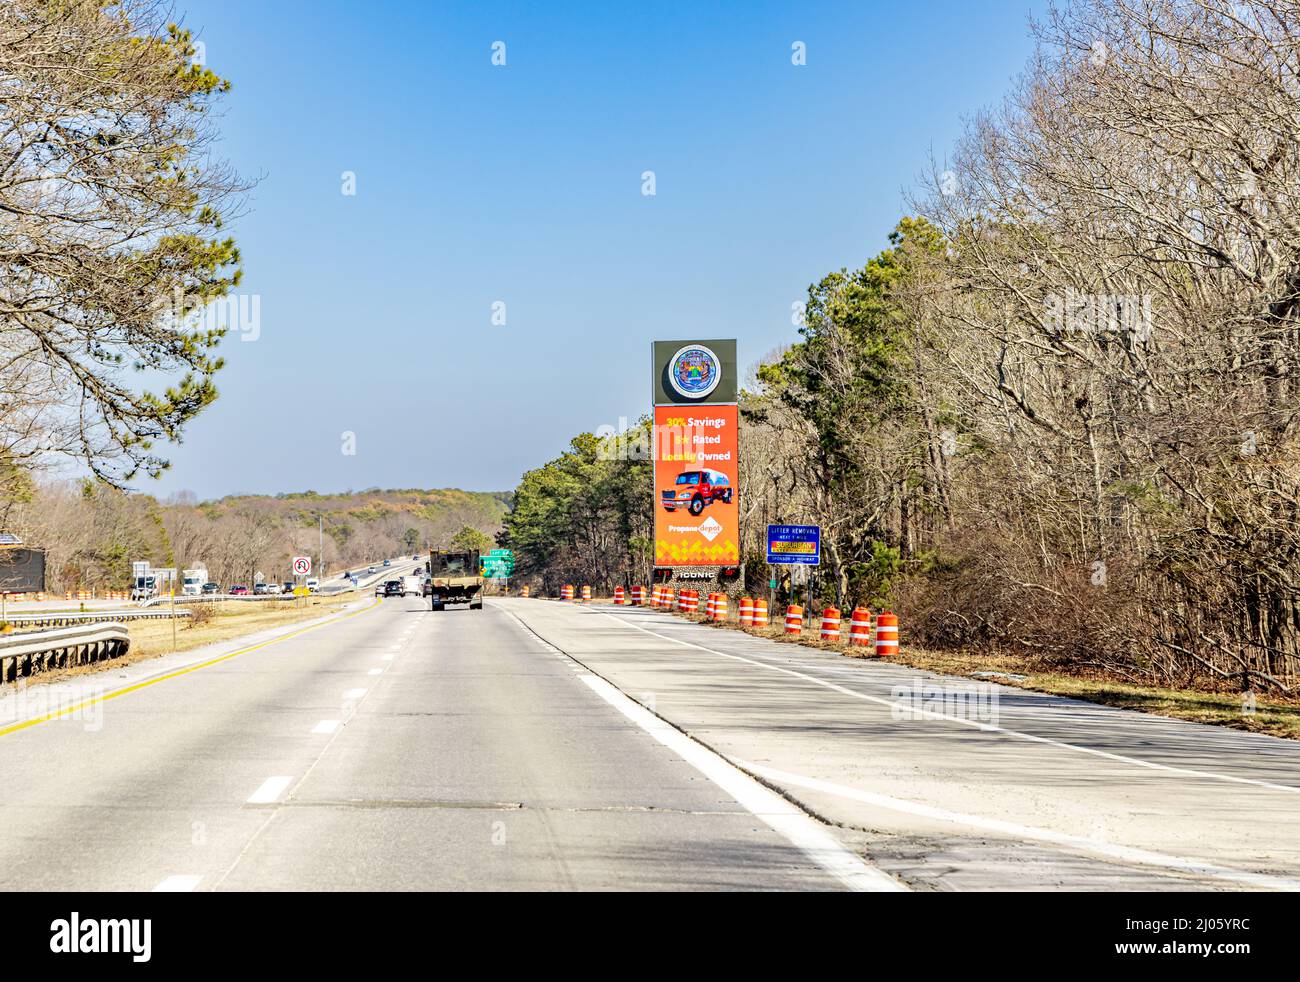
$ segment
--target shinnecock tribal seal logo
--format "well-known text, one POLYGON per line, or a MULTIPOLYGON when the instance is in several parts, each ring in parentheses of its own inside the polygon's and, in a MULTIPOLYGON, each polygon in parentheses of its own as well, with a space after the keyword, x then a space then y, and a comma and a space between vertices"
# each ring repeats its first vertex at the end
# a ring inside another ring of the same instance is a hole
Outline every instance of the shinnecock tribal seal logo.
POLYGON ((691 344, 678 349, 669 363, 669 380, 674 390, 684 398, 703 399, 713 392, 721 380, 721 362, 712 350, 700 344, 691 344))

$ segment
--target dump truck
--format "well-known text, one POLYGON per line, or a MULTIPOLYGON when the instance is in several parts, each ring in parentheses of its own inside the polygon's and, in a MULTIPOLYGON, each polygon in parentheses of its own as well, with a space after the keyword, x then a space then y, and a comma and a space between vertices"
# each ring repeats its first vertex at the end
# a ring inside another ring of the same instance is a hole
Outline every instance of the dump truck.
POLYGON ((483 578, 481 574, 481 558, 478 550, 458 551, 434 551, 430 553, 428 570, 429 579, 425 586, 425 590, 431 601, 431 611, 442 611, 447 604, 466 603, 471 610, 481 610, 483 606, 483 578))

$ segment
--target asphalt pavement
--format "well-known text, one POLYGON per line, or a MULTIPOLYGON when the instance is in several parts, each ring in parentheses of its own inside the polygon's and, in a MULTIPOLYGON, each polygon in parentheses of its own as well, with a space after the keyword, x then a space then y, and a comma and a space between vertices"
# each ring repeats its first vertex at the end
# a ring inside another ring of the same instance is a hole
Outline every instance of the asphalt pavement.
POLYGON ((345 615, 244 642, 114 669, 60 687, 33 685, 0 699, 0 748, 7 773, 0 799, 0 887, 9 890, 404 890, 408 889, 783 890, 889 889, 894 882, 864 864, 794 808, 733 768, 670 746, 677 733, 654 733, 655 722, 635 719, 636 708, 551 649, 503 609, 430 613, 423 601, 358 599, 345 615))
POLYGON ((915 889, 960 890, 1068 889, 1073 890, 1300 890, 1300 743, 1068 699, 776 642, 646 609, 502 599, 496 605, 682 730, 831 823, 842 840, 915 889))
POLYGON ((1100 889, 1295 890, 1300 877, 1300 744, 860 660, 705 626, 649 610, 496 597, 482 610, 429 611, 424 600, 358 596, 340 613, 199 650, 84 675, 68 682, 0 688, 0 746, 6 774, 0 801, 0 887, 10 890, 927 890, 1100 889))

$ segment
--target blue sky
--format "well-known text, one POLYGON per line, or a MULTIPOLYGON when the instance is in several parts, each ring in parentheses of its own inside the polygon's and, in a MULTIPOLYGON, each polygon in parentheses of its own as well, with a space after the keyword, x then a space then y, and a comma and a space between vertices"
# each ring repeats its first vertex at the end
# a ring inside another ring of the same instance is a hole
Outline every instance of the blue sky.
POLYGON ((188 488, 207 498, 230 493, 406 487, 512 488, 523 472, 560 453, 574 434, 647 411, 650 343, 654 338, 737 337, 744 366, 796 336, 790 308, 822 274, 863 262, 882 248, 930 151, 942 157, 959 134, 962 119, 999 100, 1030 54, 1027 20, 1041 2, 982 3, 530 4, 180 0, 185 22, 205 45, 207 64, 235 85, 223 105, 221 150, 244 175, 260 180, 234 230, 247 270, 241 291, 261 297, 260 337, 227 340, 219 401, 191 425, 166 478, 139 487, 161 495, 188 488), (790 64, 795 41, 806 43, 807 65, 790 64), (356 196, 340 193, 345 170, 356 173, 356 196), (642 195, 642 172, 655 171, 656 195, 642 195), (491 64, 494 41, 505 42, 506 66, 491 64), (505 303, 505 325, 491 323, 496 302, 505 303), (344 433, 355 434, 355 455, 343 454, 344 433))

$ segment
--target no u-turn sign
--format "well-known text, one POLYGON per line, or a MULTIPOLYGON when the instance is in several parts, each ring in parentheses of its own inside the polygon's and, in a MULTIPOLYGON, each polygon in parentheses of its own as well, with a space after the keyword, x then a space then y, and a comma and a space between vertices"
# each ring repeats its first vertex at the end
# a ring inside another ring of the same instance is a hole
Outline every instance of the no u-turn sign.
POLYGON ((310 556, 301 556, 299 557, 294 557, 292 561, 292 568, 295 575, 302 576, 310 575, 312 568, 312 562, 310 556))

